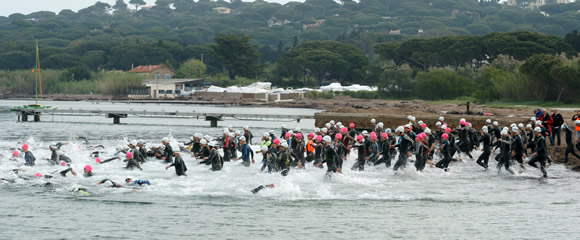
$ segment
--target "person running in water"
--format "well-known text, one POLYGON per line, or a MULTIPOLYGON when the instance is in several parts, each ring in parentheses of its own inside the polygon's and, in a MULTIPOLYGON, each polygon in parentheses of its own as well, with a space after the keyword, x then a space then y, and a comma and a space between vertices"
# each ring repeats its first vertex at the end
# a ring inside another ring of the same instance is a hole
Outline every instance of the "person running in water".
POLYGON ((535 164, 538 162, 540 163, 540 168, 543 174, 543 178, 547 178, 547 173, 545 169, 547 157, 546 146, 546 142, 544 137, 542 134, 542 130, 540 127, 536 127, 534 130, 536 137, 536 146, 534 151, 532 155, 531 154, 532 159, 527 163, 534 168, 538 168, 539 167, 535 164))
POLYGON ((571 154, 575 156, 579 159, 580 159, 580 155, 577 154, 574 150, 574 146, 572 134, 573 134, 573 131, 564 123, 561 128, 562 129, 564 130, 565 134, 565 139, 567 146, 565 152, 565 163, 568 163, 569 158, 568 157, 569 154, 571 154))
POLYGON ((317 164, 317 167, 323 164, 324 163, 326 163, 327 167, 327 171, 326 176, 328 178, 332 177, 332 174, 337 172, 337 166, 336 164, 339 158, 339 157, 333 147, 331 146, 332 140, 330 136, 326 136, 323 138, 324 150, 324 154, 323 161, 317 164))
POLYGON ((126 156, 126 160, 123 160, 127 162, 126 169, 132 170, 136 168, 142 170, 143 170, 140 165, 133 157, 133 153, 131 152, 127 152, 126 156))
POLYGON ((162 143, 164 146, 163 154, 161 158, 163 161, 164 159, 166 163, 170 163, 173 162, 173 150, 170 144, 169 145, 169 140, 166 136, 162 139, 162 143))
POLYGON ((296 135, 293 139, 295 140, 294 147, 292 151, 295 157, 295 164, 298 168, 303 169, 305 166, 305 159, 304 155, 305 147, 303 140, 303 135, 300 133, 296 133, 296 135))
POLYGON ((505 167, 506 171, 510 172, 511 174, 515 174, 512 169, 511 171, 510 164, 511 142, 511 140, 507 131, 502 129, 501 134, 502 137, 498 140, 500 143, 500 156, 498 160, 498 164, 497 166, 498 170, 498 174, 501 170, 502 166, 505 167))
POLYGON ((165 167, 166 170, 172 167, 175 167, 176 175, 179 176, 187 176, 186 174, 187 168, 184 161, 180 155, 180 153, 176 151, 174 151, 173 154, 174 159, 172 164, 169 165, 165 167))
POLYGON ((364 171, 364 165, 366 164, 367 150, 366 144, 364 143, 364 139, 363 135, 358 135, 356 138, 357 142, 353 146, 357 148, 358 155, 356 163, 350 168, 354 171, 355 170, 364 171))
POLYGON ((262 146, 261 151, 264 157, 262 161, 263 164, 261 168, 261 171, 264 171, 267 167, 269 173, 276 170, 275 163, 277 156, 273 151, 269 151, 268 147, 264 146, 262 146))
POLYGON ((519 163, 522 170, 525 169, 523 161, 524 158, 526 158, 525 150, 523 142, 519 134, 519 128, 513 126, 512 131, 512 144, 511 149, 512 153, 511 154, 513 159, 517 161, 519 163))
POLYGON ((400 126, 396 129, 396 133, 399 137, 400 138, 398 146, 399 148, 399 157, 397 161, 393 167, 393 170, 396 171, 400 168, 405 168, 406 166, 408 157, 412 154, 410 150, 414 145, 415 143, 408 134, 405 134, 405 130, 404 127, 400 126))
POLYGON ((426 145, 427 143, 426 139, 426 135, 424 132, 417 135, 416 140, 415 150, 414 153, 416 158, 415 162, 415 166, 418 172, 419 171, 423 171, 425 167, 426 161, 426 155, 425 155, 429 150, 426 145))
POLYGON ((342 173, 342 166, 345 159, 346 161, 346 156, 347 150, 345 145, 344 145, 342 140, 343 136, 341 133, 339 133, 335 135, 335 141, 334 146, 333 146, 339 158, 337 160, 337 164, 336 162, 337 167, 337 171, 338 173, 342 173))
POLYGON ((290 162, 292 162, 292 155, 288 148, 288 144, 287 141, 282 141, 280 145, 280 151, 278 156, 277 167, 279 171, 281 171, 282 176, 286 176, 289 172, 290 168, 290 162))
MULTIPOLYGON (((487 132, 489 132, 487 125, 482 128, 482 134, 478 141, 479 144, 483 143, 483 149, 482 153, 478 158, 476 163, 486 169, 490 166, 488 166, 489 159, 491 152, 491 135, 487 132)), ((479 150, 479 147, 476 149, 479 150)))
POLYGON ((47 160, 54 165, 58 165, 61 161, 63 161, 67 163, 71 163, 72 162, 70 158, 65 155, 58 152, 59 147, 60 148, 61 144, 59 143, 60 145, 54 144, 49 145, 49 149, 51 152, 51 158, 47 160))
POLYGON ((449 136, 447 133, 443 133, 441 137, 441 147, 440 151, 443 157, 441 160, 436 163, 436 167, 439 168, 444 169, 445 172, 449 171, 449 164, 451 161, 451 145, 449 141, 449 136))
POLYGON ((219 171, 222 169, 223 165, 223 161, 216 147, 217 143, 217 142, 214 141, 210 141, 208 145, 209 145, 209 156, 203 158, 204 160, 200 162, 198 162, 198 165, 203 164, 210 165, 211 163, 211 170, 214 171, 219 171))
POLYGON ((247 145, 246 139, 243 135, 239 140, 242 147, 242 165, 246 166, 244 167, 249 167, 250 165, 250 158, 252 164, 255 163, 254 158, 254 153, 251 149, 251 148, 248 143, 247 145))

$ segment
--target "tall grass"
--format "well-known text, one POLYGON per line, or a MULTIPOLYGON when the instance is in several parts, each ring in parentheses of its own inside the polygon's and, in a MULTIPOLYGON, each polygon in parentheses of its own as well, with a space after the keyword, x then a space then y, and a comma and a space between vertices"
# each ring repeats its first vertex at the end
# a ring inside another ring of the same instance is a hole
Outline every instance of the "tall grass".
MULTIPOLYGON (((42 89, 44 94, 101 94, 117 96, 127 95, 127 88, 133 87, 142 86, 143 82, 143 77, 133 74, 109 72, 101 72, 93 74, 92 79, 88 80, 74 81, 68 80, 64 74, 66 70, 42 70, 42 89)), ((36 79, 37 74, 28 70, 18 70, 16 71, 0 71, 0 94, 16 94, 35 95, 36 79)))

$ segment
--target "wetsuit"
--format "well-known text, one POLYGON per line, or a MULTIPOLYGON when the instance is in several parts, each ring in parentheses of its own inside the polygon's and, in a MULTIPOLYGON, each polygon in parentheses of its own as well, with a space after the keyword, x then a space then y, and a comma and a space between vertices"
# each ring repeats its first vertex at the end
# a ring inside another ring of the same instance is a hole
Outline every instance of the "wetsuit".
POLYGON ((25 165, 28 166, 33 166, 35 165, 35 161, 36 159, 32 153, 33 152, 27 151, 26 150, 24 157, 25 161, 25 165))
POLYGON ((523 161, 523 157, 524 151, 525 151, 523 142, 520 136, 519 135, 515 135, 512 140, 512 144, 511 149, 513 153, 514 151, 513 159, 517 161, 519 163, 522 168, 524 168, 523 161))
POLYGON ((478 157, 477 162, 477 164, 485 168, 488 168, 489 156, 490 158, 491 150, 491 135, 486 133, 487 134, 482 135, 478 141, 478 143, 483 143, 483 150, 482 154, 478 157))
POLYGON ((324 150, 324 155, 322 163, 326 163, 327 167, 327 174, 326 172, 327 177, 331 177, 332 173, 336 173, 337 169, 337 164, 336 164, 339 158, 339 157, 336 152, 332 146, 326 146, 324 150))
POLYGON ((191 151, 192 153, 196 153, 200 151, 201 150, 201 146, 199 142, 197 141, 196 141, 191 144, 192 146, 191 151))
POLYGON ((387 142, 388 142, 390 146, 389 155, 388 167, 392 166, 391 165, 392 160, 396 157, 397 151, 398 150, 394 147, 391 148, 391 146, 395 146, 397 144, 397 140, 393 135, 389 136, 387 142))
POLYGON ((133 154, 133 160, 134 158, 137 162, 141 163, 145 162, 145 156, 142 155, 139 149, 135 148, 133 148, 130 150, 133 154))
POLYGON ((434 153, 435 149, 435 145, 434 147, 436 141, 435 137, 433 135, 429 135, 428 137, 427 135, 427 146, 426 146, 429 151, 426 155, 426 159, 428 160, 432 160, 433 158, 434 153))
POLYGON ((364 170, 364 166, 366 162, 367 152, 367 148, 364 142, 362 143, 358 143, 358 142, 353 146, 357 148, 358 154, 357 162, 352 166, 352 170, 357 170, 362 171, 364 170))
POLYGON ((295 157, 295 160, 294 164, 297 165, 299 161, 304 168, 305 166, 305 158, 304 154, 305 148, 304 143, 301 141, 296 141, 295 145, 292 150, 295 157))
POLYGON ((538 167, 535 162, 540 162, 540 167, 544 177, 547 177, 547 173, 545 169, 546 162, 547 158, 546 146, 545 137, 541 136, 537 138, 536 143, 536 147, 534 152, 536 155, 529 161, 529 165, 535 168, 539 168, 538 167))
POLYGON ((245 131, 244 134, 245 139, 246 137, 247 143, 251 145, 252 143, 253 133, 252 135, 251 131, 247 130, 249 131, 245 131))
POLYGON ((108 179, 104 179, 100 181, 100 184, 103 184, 107 182, 107 181, 111 182, 112 185, 109 187, 114 188, 124 188, 124 186, 120 184, 114 182, 114 181, 108 179))
POLYGON ((118 159, 118 157, 115 157, 111 158, 104 160, 103 160, 99 163, 102 164, 112 161, 116 159, 118 159))
POLYGON ((262 168, 261 166, 261 171, 265 171, 263 170, 267 167, 268 168, 268 172, 271 173, 272 171, 276 171, 276 164, 277 154, 273 152, 275 151, 270 151, 265 153, 264 155, 264 159, 262 160, 263 164, 262 168))
POLYGON ((74 170, 70 167, 64 170, 59 172, 61 176, 66 177, 66 174, 71 171, 74 170))
POLYGON ((231 146, 233 145, 233 141, 228 137, 229 138, 224 139, 223 152, 224 152, 223 161, 228 162, 231 160, 232 156, 232 147, 234 147, 233 148, 235 152, 235 148, 236 147, 231 146))
POLYGON ((503 137, 501 142, 500 143, 500 148, 501 152, 499 156, 497 167, 499 171, 503 165, 507 171, 513 174, 515 173, 509 168, 510 164, 511 148, 511 140, 509 136, 508 136, 504 138, 503 137))
POLYGON ((426 161, 427 160, 425 154, 425 152, 428 152, 428 148, 425 146, 423 142, 417 142, 415 146, 415 150, 414 153, 416 158, 415 165, 417 171, 423 171, 425 167, 426 161))
POLYGON ((449 141, 449 140, 442 142, 443 146, 442 144, 441 152, 443 156, 442 160, 441 160, 436 163, 436 167, 439 168, 443 169, 447 169, 451 160, 451 145, 449 141))
POLYGON ((568 156, 570 153, 580 159, 580 155, 577 154, 574 150, 574 146, 572 136, 572 130, 567 127, 564 127, 565 135, 565 139, 567 146, 565 152, 565 163, 569 162, 568 161, 568 156))
POLYGON ((207 165, 211 164, 212 166, 211 170, 214 171, 219 171, 222 169, 223 163, 220 155, 219 154, 218 150, 214 148, 215 149, 213 149, 209 151, 209 155, 207 159, 202 161, 201 164, 205 164, 207 165))
POLYGON ((289 149, 284 150, 286 151, 280 151, 280 152, 278 156, 277 166, 277 170, 280 171, 283 176, 285 176, 288 174, 290 165, 289 165, 292 161, 292 157, 290 152, 289 149))
POLYGON ((249 167, 250 165, 250 159, 253 159, 254 157, 254 153, 250 147, 249 144, 244 144, 242 147, 242 163, 244 166, 249 167))
MULTIPOLYGON (((196 157, 203 159, 210 156, 210 151, 211 153, 209 146, 206 145, 205 147, 201 148, 201 150, 199 150, 196 154, 195 153, 196 157)), ((207 165, 211 164, 209 163, 205 164, 207 165)))
POLYGON ((377 142, 376 141, 374 142, 370 141, 368 145, 368 150, 367 150, 369 154, 368 158, 369 163, 374 163, 377 161, 378 161, 379 150, 379 146, 377 142))
POLYGON ((387 138, 384 142, 383 140, 380 145, 380 149, 379 149, 381 156, 382 157, 375 162, 375 166, 380 164, 384 162, 387 168, 390 167, 391 163, 390 152, 390 144, 387 138))
POLYGON ((184 161, 180 155, 179 155, 175 157, 173 163, 169 166, 175 167, 176 174, 179 176, 186 176, 187 167, 186 166, 184 161))
POLYGON ((400 140, 399 147, 399 157, 397 161, 393 167, 393 170, 396 171, 400 168, 405 168, 407 163, 408 155, 409 150, 412 148, 415 143, 407 134, 403 134, 403 135, 400 140))
POLYGON ((314 153, 314 163, 312 164, 316 164, 323 161, 322 160, 323 147, 322 143, 316 143, 314 153))
POLYGON ((171 163, 173 158, 173 151, 171 146, 168 142, 165 146, 163 153, 163 155, 165 158, 165 162, 167 163, 171 163))
POLYGON ((473 158, 469 152, 470 145, 469 130, 467 129, 468 128, 464 126, 460 129, 459 142, 460 140, 458 147, 460 151, 465 153, 465 154, 471 158, 473 158))
POLYGON ((138 147, 138 149, 140 153, 143 158, 143 161, 145 161, 148 156, 145 146, 142 145, 138 147))
POLYGON ((342 169, 343 161, 343 160, 345 157, 347 152, 347 148, 345 146, 342 142, 336 142, 334 146, 333 146, 338 156, 337 163, 336 161, 337 168, 338 168, 342 169))
POLYGON ((255 194, 264 189, 270 187, 269 185, 262 185, 258 187, 253 189, 253 190, 250 191, 254 194, 255 194))
POLYGON ((149 180, 135 180, 130 184, 135 185, 140 185, 140 186, 144 184, 151 185, 151 184, 149 180))
POLYGON ((59 165, 59 164, 61 160, 67 163, 71 163, 71 159, 68 157, 62 154, 59 154, 57 149, 53 149, 55 150, 51 150, 51 157, 49 161, 51 163, 54 165, 59 165))
POLYGON ((133 168, 139 168, 137 169, 143 170, 140 165, 138 161, 137 161, 133 158, 127 160, 127 164, 125 168, 131 170, 135 169, 133 168))

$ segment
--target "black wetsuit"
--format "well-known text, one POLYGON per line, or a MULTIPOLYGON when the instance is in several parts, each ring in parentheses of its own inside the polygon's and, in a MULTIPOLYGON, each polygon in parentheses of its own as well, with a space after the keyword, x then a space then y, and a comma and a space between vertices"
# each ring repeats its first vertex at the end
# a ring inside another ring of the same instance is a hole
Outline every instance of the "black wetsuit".
POLYGON ((358 154, 357 162, 352 166, 352 170, 357 170, 362 171, 364 170, 364 166, 366 162, 367 152, 367 148, 365 143, 364 142, 362 143, 356 142, 354 146, 355 147, 357 148, 358 154))
POLYGON ((25 165, 28 166, 33 166, 35 165, 35 161, 36 159, 32 153, 33 152, 27 151, 26 150, 24 157, 25 161, 25 165))
POLYGON ((261 172, 262 170, 263 172, 266 167, 268 168, 268 172, 271 173, 272 171, 276 171, 276 165, 277 153, 276 155, 275 151, 269 151, 265 153, 267 154, 263 154, 264 156, 263 162, 263 166, 261 168, 261 172))
MULTIPOLYGON (((203 164, 210 165, 210 163, 212 167, 211 168, 212 171, 220 171, 222 168, 222 162, 221 157, 219 154, 218 150, 214 148, 213 150, 209 150, 209 155, 206 160, 204 160, 200 163, 203 164)), ((208 149, 207 147, 204 149, 208 149)))
POLYGON ((424 170, 427 158, 426 159, 425 153, 428 152, 428 148, 422 143, 424 142, 417 142, 415 146, 415 151, 414 153, 416 157, 415 166, 417 170, 418 171, 422 171, 424 170))
POLYGON ((147 159, 148 155, 146 149, 143 145, 142 145, 138 147, 138 149, 140 153, 143 158, 143 162, 144 161, 147 159))
POLYGON ((515 135, 512 140, 512 145, 511 149, 515 154, 513 155, 513 159, 517 161, 523 169, 524 166, 523 163, 523 157, 524 151, 525 151, 523 142, 520 136, 519 135, 515 135))
POLYGON ((253 190, 250 191, 254 194, 255 194, 264 189, 269 187, 269 185, 262 185, 258 187, 253 189, 253 190))
POLYGON ((396 171, 400 168, 405 168, 407 163, 408 155, 409 150, 413 147, 415 143, 411 138, 411 137, 404 133, 399 144, 399 157, 397 161, 393 167, 393 170, 396 171))
POLYGON ((485 168, 488 168, 489 159, 491 152, 491 135, 489 134, 485 134, 478 139, 478 143, 483 143, 483 150, 482 154, 478 157, 477 162, 477 164, 485 168))
POLYGON ((342 169, 343 161, 344 157, 346 156, 347 152, 346 146, 341 142, 336 142, 334 146, 334 148, 338 156, 337 163, 336 161, 337 168, 338 168, 342 169))
POLYGON ((545 138, 542 136, 536 138, 536 147, 534 152, 536 155, 529 161, 529 165, 535 168, 539 168, 538 167, 535 162, 540 162, 540 167, 544 177, 547 177, 547 173, 545 169, 546 162, 547 158, 546 145, 545 138))
POLYGON ((497 164, 498 171, 502 166, 505 167, 506 171, 510 172, 510 173, 514 174, 514 172, 509 168, 510 166, 511 146, 511 140, 509 136, 508 136, 504 138, 503 137, 501 142, 500 143, 500 149, 501 151, 500 156, 498 160, 498 166, 497 164))
POLYGON ((143 170, 140 165, 138 161, 133 158, 127 160, 127 164, 125 168, 131 170, 135 169, 133 168, 139 168, 137 169, 143 170))
POLYGON ((291 153, 288 148, 284 151, 280 150, 280 152, 278 156, 277 167, 277 171, 281 171, 281 174, 284 176, 288 175, 290 164, 292 162, 292 158, 291 153))
POLYGON ((388 139, 385 139, 387 140, 381 142, 380 148, 381 158, 379 159, 375 162, 375 166, 380 164, 384 162, 387 168, 391 166, 390 145, 390 143, 388 139))
POLYGON ((187 167, 186 166, 184 161, 181 156, 176 156, 173 161, 173 163, 169 166, 175 167, 176 174, 179 176, 186 176, 187 167))
POLYGON ((339 158, 339 157, 336 152, 332 146, 326 146, 324 150, 324 155, 322 163, 326 163, 327 167, 327 176, 329 176, 337 171, 337 164, 336 164, 339 158))
POLYGON ((99 182, 102 184, 103 184, 107 182, 107 181, 111 182, 112 185, 109 187, 114 188, 124 188, 124 186, 120 184, 118 184, 111 180, 107 179, 104 179, 99 182))
POLYGON ((447 169, 451 160, 451 143, 448 141, 446 141, 442 143, 442 145, 441 152, 443 156, 442 160, 441 160, 436 163, 436 167, 443 169, 447 169))
POLYGON ((295 164, 296 166, 299 161, 304 168, 305 166, 305 158, 304 154, 305 148, 303 141, 298 142, 297 140, 293 148, 292 147, 293 153, 296 157, 294 164, 295 164))
POLYGON ((567 146, 565 152, 565 163, 569 162, 568 161, 568 156, 570 153, 580 159, 580 155, 579 155, 574 151, 574 147, 572 134, 572 130, 566 127, 564 127, 565 135, 565 139, 567 146))
POLYGON ((49 161, 51 163, 54 165, 59 165, 61 160, 67 163, 71 163, 71 159, 68 157, 62 154, 59 154, 57 151, 57 149, 53 149, 55 150, 51 150, 51 157, 49 161))
POLYGON ((103 160, 99 163, 102 164, 112 161, 116 159, 118 159, 118 157, 115 157, 111 158, 104 160, 103 160))
POLYGON ((166 145, 165 143, 165 149, 164 147, 163 155, 165 158, 165 162, 167 163, 171 163, 173 160, 173 151, 171 146, 168 142, 166 145))
POLYGON ((142 155, 139 149, 135 148, 133 148, 130 150, 133 154, 133 160, 134 158, 137 162, 141 163, 145 162, 145 156, 142 155))

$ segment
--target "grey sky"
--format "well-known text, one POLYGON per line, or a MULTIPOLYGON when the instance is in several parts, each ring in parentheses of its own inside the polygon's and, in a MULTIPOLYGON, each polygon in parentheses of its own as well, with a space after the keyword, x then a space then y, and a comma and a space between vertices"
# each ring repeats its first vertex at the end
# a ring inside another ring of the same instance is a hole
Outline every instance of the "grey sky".
MULTIPOLYGON (((0 9, 0 16, 9 16, 10 14, 17 13, 29 14, 30 13, 40 11, 51 11, 57 13, 64 9, 69 9, 75 11, 85 8, 92 5, 99 0, 0 0, 2 6, 0 9)), ((284 3, 290 0, 266 0, 269 2, 275 2, 284 3)), ((115 0, 100 0, 101 2, 105 2, 113 5, 115 2, 115 0)), ((156 0, 145 0, 149 5, 153 5, 156 0)), ((293 0, 302 2, 305 0, 293 0)), ((125 0, 126 4, 130 0, 125 0)))

